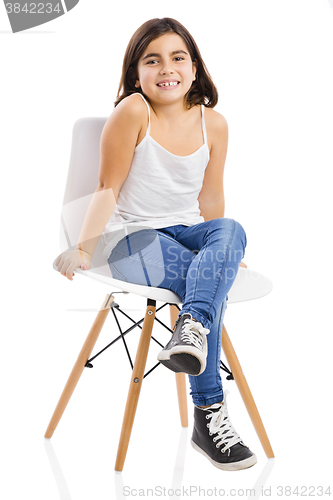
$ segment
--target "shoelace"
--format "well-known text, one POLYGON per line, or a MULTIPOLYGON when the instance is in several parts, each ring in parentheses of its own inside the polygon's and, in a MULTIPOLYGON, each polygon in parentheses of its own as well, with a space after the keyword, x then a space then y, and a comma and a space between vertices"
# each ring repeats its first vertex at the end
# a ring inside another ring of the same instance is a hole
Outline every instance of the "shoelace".
POLYGON ((228 454, 230 455, 230 448, 239 442, 243 444, 241 438, 233 427, 229 419, 229 417, 226 402, 226 393, 224 396, 224 401, 221 405, 217 404, 212 405, 211 408, 216 408, 220 407, 219 411, 209 413, 206 417, 206 419, 211 419, 207 426, 209 429, 209 435, 217 434, 213 439, 216 444, 217 449, 218 448, 223 445, 225 446, 221 450, 222 454, 223 453, 228 450, 228 454))
POLYGON ((186 318, 182 327, 180 337, 182 341, 193 344, 196 348, 202 349, 203 343, 203 339, 202 335, 207 335, 210 330, 205 328, 198 322, 188 318, 186 318))

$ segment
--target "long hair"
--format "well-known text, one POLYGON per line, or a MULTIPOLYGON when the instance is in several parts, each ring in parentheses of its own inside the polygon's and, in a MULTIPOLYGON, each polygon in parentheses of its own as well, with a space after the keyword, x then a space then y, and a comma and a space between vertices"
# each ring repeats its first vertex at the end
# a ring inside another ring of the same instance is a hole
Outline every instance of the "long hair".
POLYGON ((218 92, 206 67, 196 43, 191 35, 183 25, 177 21, 171 18, 155 18, 147 21, 136 30, 128 44, 123 61, 122 73, 115 105, 116 106, 125 98, 134 93, 143 93, 140 88, 134 87, 138 77, 138 63, 142 55, 150 42, 167 33, 173 32, 180 36, 184 41, 189 51, 192 61, 197 64, 196 79, 185 96, 185 102, 189 108, 199 104, 203 104, 207 107, 213 108, 217 104, 218 98, 218 92))

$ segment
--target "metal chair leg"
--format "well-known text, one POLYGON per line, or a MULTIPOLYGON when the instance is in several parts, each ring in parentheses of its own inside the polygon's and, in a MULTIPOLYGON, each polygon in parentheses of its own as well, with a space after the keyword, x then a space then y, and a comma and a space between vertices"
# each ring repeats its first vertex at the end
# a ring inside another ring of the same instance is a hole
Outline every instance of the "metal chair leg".
POLYGON ((45 434, 44 438, 51 438, 63 414, 86 365, 86 364, 98 338, 107 316, 114 298, 107 295, 98 313, 74 366, 64 389, 57 405, 45 434))
MULTIPOLYGON (((180 413, 181 425, 183 427, 188 427, 188 412, 187 403, 186 382, 186 378, 184 373, 175 373, 176 379, 179 409, 180 413)), ((172 328, 179 314, 179 311, 176 306, 170 304, 170 316, 172 328)))
POLYGON ((224 325, 223 324, 222 339, 222 346, 228 363, 247 410, 255 429, 259 439, 268 458, 274 458, 274 454, 266 432, 254 400, 247 382, 244 375, 236 354, 224 325))
POLYGON ((156 309, 156 301, 148 299, 148 303, 142 329, 131 378, 129 390, 124 414, 122 428, 119 442, 115 468, 116 471, 122 471, 124 465, 135 416, 143 378, 149 347, 152 331, 156 309))

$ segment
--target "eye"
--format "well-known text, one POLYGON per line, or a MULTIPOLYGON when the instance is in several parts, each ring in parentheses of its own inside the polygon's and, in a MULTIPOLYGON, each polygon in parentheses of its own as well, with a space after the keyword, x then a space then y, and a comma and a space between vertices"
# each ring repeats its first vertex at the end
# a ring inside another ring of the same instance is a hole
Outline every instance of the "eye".
POLYGON ((150 60, 145 64, 150 65, 148 64, 152 65, 156 63, 158 63, 158 61, 156 60, 150 60))
POLYGON ((174 58, 176 61, 180 61, 184 60, 184 57, 178 56, 174 58))

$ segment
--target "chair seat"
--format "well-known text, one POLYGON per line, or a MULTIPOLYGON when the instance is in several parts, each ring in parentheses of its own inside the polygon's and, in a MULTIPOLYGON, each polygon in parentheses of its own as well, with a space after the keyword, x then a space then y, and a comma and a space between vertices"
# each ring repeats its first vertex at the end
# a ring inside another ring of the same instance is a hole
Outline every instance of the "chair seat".
MULTIPOLYGON (((182 302, 181 298, 173 292, 167 289, 146 286, 134 284, 115 279, 110 276, 110 268, 106 265, 87 271, 79 269, 75 271, 103 283, 127 292, 131 292, 144 297, 164 302, 178 304, 182 302)), ((263 297, 271 292, 273 286, 271 281, 263 275, 247 268, 240 267, 233 285, 228 294, 228 304, 257 299, 263 297)))

